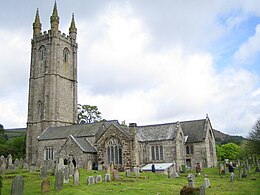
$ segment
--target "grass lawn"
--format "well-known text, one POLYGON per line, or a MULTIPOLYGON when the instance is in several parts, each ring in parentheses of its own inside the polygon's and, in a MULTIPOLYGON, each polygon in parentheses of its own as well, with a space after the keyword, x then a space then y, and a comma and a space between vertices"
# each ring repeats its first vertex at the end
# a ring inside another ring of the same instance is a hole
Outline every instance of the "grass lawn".
MULTIPOLYGON (((58 191, 54 191, 54 176, 49 175, 49 179, 51 183, 51 191, 47 194, 52 195, 58 194, 67 195, 81 194, 79 195, 90 194, 100 195, 109 194, 125 194, 134 195, 138 194, 149 195, 155 195, 159 194, 161 195, 178 194, 184 185, 187 185, 187 180, 186 178, 187 174, 181 174, 179 178, 168 178, 167 175, 159 174, 154 174, 150 172, 146 172, 140 173, 140 177, 135 178, 133 174, 131 178, 126 178, 124 173, 120 173, 121 179, 117 181, 108 182, 104 182, 92 185, 88 185, 86 184, 88 176, 105 175, 106 171, 94 171, 88 172, 82 169, 80 171, 80 186, 74 187, 72 184, 72 177, 68 184, 64 184, 64 188, 58 191)), ((202 185, 204 181, 204 174, 207 174, 212 187, 205 190, 207 195, 236 195, 240 194, 255 195, 260 195, 260 173, 251 174, 246 178, 241 179, 236 177, 234 182, 229 182, 229 174, 221 176, 218 173, 218 169, 214 168, 207 169, 203 169, 201 176, 196 177, 195 182, 196 188, 202 185)), ((7 195, 11 194, 11 186, 12 180, 16 175, 20 175, 24 176, 25 185, 24 188, 24 195, 32 195, 41 194, 40 189, 42 180, 39 177, 39 172, 31 173, 20 170, 19 172, 13 173, 6 173, 3 177, 3 184, 2 195, 7 195)), ((235 175, 238 174, 236 170, 235 175)))

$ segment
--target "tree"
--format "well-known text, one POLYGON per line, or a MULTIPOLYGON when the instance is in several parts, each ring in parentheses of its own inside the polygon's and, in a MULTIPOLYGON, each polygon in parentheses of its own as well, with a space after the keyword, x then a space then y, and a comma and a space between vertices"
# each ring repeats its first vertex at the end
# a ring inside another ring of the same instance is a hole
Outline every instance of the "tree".
POLYGON ((95 122, 100 121, 102 120, 101 113, 100 111, 99 113, 97 106, 85 105, 78 104, 78 124, 83 124, 95 122))
POLYGON ((247 145, 250 150, 251 148, 251 152, 254 154, 260 155, 260 119, 258 119, 255 124, 252 128, 252 130, 249 134, 247 145))
MULTIPOLYGON (((221 155, 220 158, 222 160, 226 159, 235 160, 238 158, 239 158, 240 154, 240 149, 238 145, 234 143, 230 143, 222 145, 219 153, 221 155)), ((218 157, 219 159, 219 156, 218 157)))

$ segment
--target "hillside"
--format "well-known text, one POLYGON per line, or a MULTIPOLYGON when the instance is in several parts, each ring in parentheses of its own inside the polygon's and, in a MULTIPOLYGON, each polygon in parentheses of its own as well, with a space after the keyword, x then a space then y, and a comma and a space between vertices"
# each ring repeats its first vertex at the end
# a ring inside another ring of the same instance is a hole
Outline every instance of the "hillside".
POLYGON ((235 143, 239 145, 240 145, 243 140, 245 140, 245 138, 241 136, 229 135, 222 132, 218 130, 215 130, 214 128, 214 132, 216 143, 219 144, 225 144, 231 142, 235 143))

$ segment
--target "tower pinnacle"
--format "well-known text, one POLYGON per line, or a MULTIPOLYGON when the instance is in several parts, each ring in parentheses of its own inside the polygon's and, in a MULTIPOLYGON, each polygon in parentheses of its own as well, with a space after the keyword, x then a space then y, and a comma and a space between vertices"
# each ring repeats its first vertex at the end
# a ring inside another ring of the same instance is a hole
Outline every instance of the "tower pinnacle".
POLYGON ((77 29, 75 24, 74 15, 73 13, 72 16, 71 25, 69 29, 69 33, 77 33, 77 29))
POLYGON ((38 7, 37 9, 34 23, 33 24, 33 32, 34 36, 37 35, 39 35, 41 32, 41 26, 42 26, 40 22, 39 11, 38 7))
POLYGON ((59 28, 59 18, 58 14, 56 1, 55 0, 52 16, 50 17, 51 25, 51 30, 55 32, 57 32, 59 28))

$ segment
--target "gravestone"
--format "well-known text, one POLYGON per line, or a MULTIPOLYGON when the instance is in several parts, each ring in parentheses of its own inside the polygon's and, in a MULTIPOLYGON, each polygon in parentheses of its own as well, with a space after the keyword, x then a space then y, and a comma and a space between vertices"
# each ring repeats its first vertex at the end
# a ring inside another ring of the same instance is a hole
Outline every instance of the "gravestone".
POLYGON ((62 182, 66 183, 69 183, 69 168, 66 166, 65 165, 64 172, 64 181, 62 182))
POLYGON ((41 184, 41 193, 45 193, 50 192, 50 182, 48 178, 47 177, 45 178, 44 179, 41 184))
POLYGON ((0 195, 2 195, 3 182, 3 178, 0 174, 0 195))
POLYGON ((3 154, 0 158, 0 166, 1 168, 2 164, 4 164, 4 157, 3 154), (3 160, 2 158, 3 156, 3 160))
POLYGON ((189 173, 187 177, 188 183, 188 187, 195 188, 195 177, 193 173, 189 173))
POLYGON ((220 163, 219 166, 219 174, 225 174, 225 168, 223 163, 220 163))
POLYGON ((114 177, 112 177, 114 181, 115 180, 116 180, 120 178, 119 175, 118 171, 115 169, 115 171, 114 169, 112 173, 114 174, 112 176, 114 177))
POLYGON ((101 175, 97 175, 95 179, 95 182, 98 183, 102 182, 102 176, 101 175))
POLYGON ((47 166, 44 165, 40 167, 40 178, 43 179, 47 177, 48 175, 48 171, 47 166))
POLYGON ((8 168, 10 171, 15 171, 16 169, 15 165, 14 164, 10 164, 8 168))
POLYGON ((16 158, 14 162, 14 166, 18 168, 20 163, 19 159, 16 158))
POLYGON ((12 182, 11 195, 21 195, 23 194, 24 186, 24 181, 23 177, 18 175, 18 176, 15 177, 12 182))
POLYGON ((74 170, 75 168, 72 162, 70 162, 69 165, 69 176, 73 176, 74 174, 74 170))
POLYGON ((130 177, 131 173, 131 170, 128 169, 124 172, 126 173, 126 177, 130 177))
POLYGON ((4 175, 6 171, 6 167, 5 164, 2 164, 0 167, 0 175, 4 175))
POLYGON ((106 182, 110 182, 111 181, 111 177, 110 174, 106 173, 108 174, 105 174, 104 181, 106 182))
POLYGON ((59 190, 63 188, 63 181, 64 177, 63 170, 59 170, 55 176, 55 184, 54 188, 55 190, 59 190))
POLYGON ((110 166, 110 171, 113 172, 114 168, 114 163, 112 162, 110 166))
POLYGON ((73 176, 73 184, 74 186, 78 186, 80 183, 80 173, 78 168, 76 168, 73 176))
POLYGON ((109 164, 107 167, 107 174, 110 174, 111 172, 111 168, 109 164))
POLYGON ((61 158, 59 158, 59 162, 57 166, 57 171, 65 169, 64 168, 64 160, 61 158))
POLYGON ((9 166, 12 165, 12 155, 10 153, 7 157, 7 166, 9 170, 9 166))
POLYGON ((134 167, 134 172, 135 176, 139 176, 139 171, 140 171, 139 167, 134 167))
POLYGON ((19 162, 19 166, 22 166, 24 162, 23 158, 20 158, 19 162))
POLYGON ((168 178, 176 178, 180 177, 176 170, 175 164, 174 162, 173 166, 171 166, 168 170, 168 178))
POLYGON ((99 163, 98 166, 98 171, 102 171, 103 169, 103 165, 99 163))
POLYGON ((90 185, 94 184, 95 183, 95 179, 94 176, 89 176, 87 180, 87 184, 90 185))
POLYGON ((28 162, 27 164, 26 162, 22 164, 24 165, 22 167, 24 170, 29 168, 28 162))
POLYGON ((231 172, 230 177, 230 181, 233 182, 234 180, 235 175, 233 174, 235 173, 231 172))
POLYGON ((29 168, 30 173, 32 173, 36 171, 36 167, 33 165, 32 164, 29 168))
POLYGON ((206 195, 206 188, 204 183, 200 188, 199 195, 206 195))
POLYGON ((87 166, 87 171, 91 171, 92 169, 92 162, 90 161, 88 161, 87 166))
POLYGON ((204 182, 205 188, 210 188, 211 186, 209 178, 204 178, 204 182))

